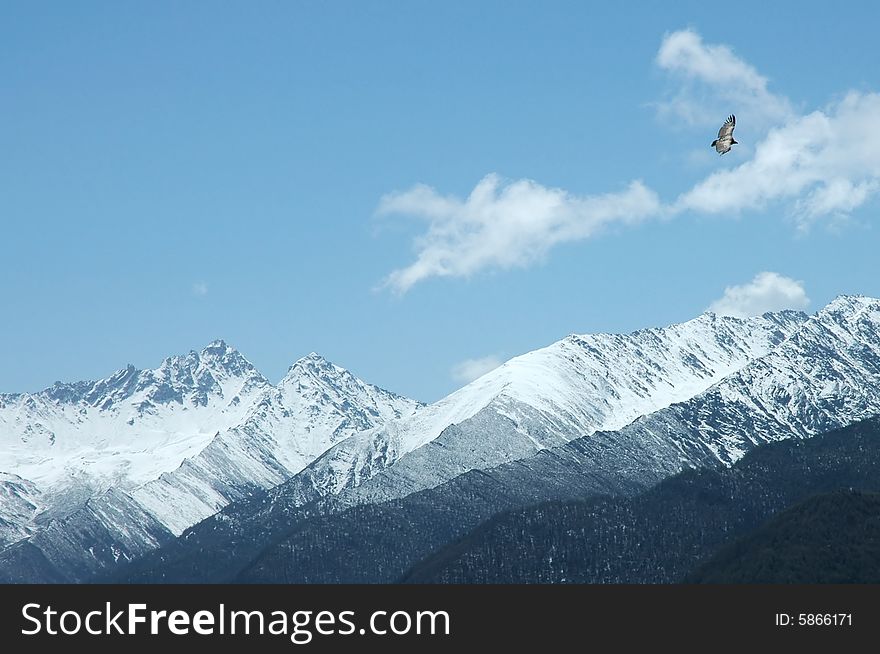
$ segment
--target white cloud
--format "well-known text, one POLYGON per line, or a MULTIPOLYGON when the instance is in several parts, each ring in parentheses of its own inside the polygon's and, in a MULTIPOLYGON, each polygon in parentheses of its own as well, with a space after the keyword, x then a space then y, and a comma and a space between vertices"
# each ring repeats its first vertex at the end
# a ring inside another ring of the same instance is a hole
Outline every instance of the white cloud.
POLYGON ((422 185, 383 197, 378 210, 378 214, 406 214, 424 219, 428 225, 427 232, 415 240, 416 260, 410 266, 391 272, 384 283, 401 294, 426 278, 447 276, 466 277, 485 269, 506 269, 526 266, 543 258, 552 247, 560 243, 586 239, 611 224, 633 224, 658 213, 661 206, 656 194, 638 181, 632 182, 624 191, 594 196, 576 196, 560 189, 545 187, 531 180, 503 181, 498 175, 490 174, 480 181, 467 198, 441 196, 432 188, 422 185))
POLYGON ((761 272, 746 284, 726 287, 722 297, 711 304, 709 310, 721 315, 744 317, 761 315, 767 312, 788 309, 806 309, 810 302, 802 282, 786 277, 774 272, 761 272))
POLYGON ((478 378, 502 365, 503 361, 493 355, 485 357, 465 360, 454 365, 451 371, 452 378, 459 383, 466 384, 478 378))
POLYGON ((783 120, 793 114, 788 99, 768 91, 768 80, 749 64, 740 58, 727 45, 705 44, 699 34, 692 30, 681 30, 665 35, 655 60, 659 67, 679 77, 682 82, 668 99, 657 104, 663 115, 672 115, 691 124, 708 125, 722 122, 728 113, 741 112, 754 125, 783 120))
POLYGON ((602 195, 579 196, 529 180, 505 181, 494 173, 483 178, 466 198, 442 195, 426 184, 384 196, 376 212, 380 214, 399 214, 417 217, 426 223, 426 231, 414 240, 415 261, 389 274, 382 285, 402 294, 421 281, 434 277, 467 277, 482 271, 525 267, 541 260, 558 244, 586 239, 612 225, 625 225, 686 212, 705 214, 733 214, 764 209, 781 202, 801 231, 823 218, 836 225, 844 224, 849 214, 874 198, 880 189, 880 93, 851 92, 825 107, 805 115, 795 115, 787 98, 769 92, 767 79, 725 45, 707 44, 691 29, 665 35, 655 62, 682 82, 671 101, 661 106, 692 122, 709 121, 713 129, 706 132, 705 150, 726 113, 739 113, 738 131, 747 120, 755 146, 738 146, 738 152, 751 158, 737 166, 714 172, 666 205, 642 181, 635 181, 623 190, 602 195))
POLYGON ((880 133, 874 128, 880 120, 880 94, 849 93, 839 102, 827 108, 792 120, 772 130, 756 148, 752 159, 734 168, 714 173, 678 198, 674 208, 709 213, 736 213, 741 211, 761 209, 773 201, 784 199, 794 200, 790 210, 800 226, 805 227, 820 217, 850 212, 865 203, 880 187, 880 133))
POLYGON ((192 284, 191 291, 193 295, 199 297, 205 297, 208 293, 208 286, 206 282, 200 281, 192 284))
POLYGON ((878 179, 865 180, 855 185, 849 179, 834 178, 813 190, 799 205, 804 211, 807 218, 813 218, 827 214, 848 213, 866 202, 878 189, 878 179))

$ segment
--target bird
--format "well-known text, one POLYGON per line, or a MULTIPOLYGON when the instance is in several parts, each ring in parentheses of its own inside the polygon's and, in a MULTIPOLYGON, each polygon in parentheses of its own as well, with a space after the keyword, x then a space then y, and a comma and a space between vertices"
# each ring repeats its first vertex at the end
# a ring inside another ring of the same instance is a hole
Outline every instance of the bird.
POLYGON ((718 132, 718 138, 711 143, 711 147, 714 147, 719 154, 722 155, 730 151, 733 144, 739 144, 733 137, 733 133, 736 123, 735 115, 731 114, 718 132))

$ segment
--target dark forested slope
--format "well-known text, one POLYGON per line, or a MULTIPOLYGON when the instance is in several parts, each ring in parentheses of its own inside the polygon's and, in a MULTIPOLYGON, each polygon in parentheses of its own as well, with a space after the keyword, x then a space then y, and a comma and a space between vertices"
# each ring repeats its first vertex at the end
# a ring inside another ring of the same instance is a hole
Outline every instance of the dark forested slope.
POLYGON ((880 494, 855 491, 837 491, 813 497, 777 515, 751 534, 722 549, 718 554, 685 579, 688 583, 880 583, 880 494))
MULTIPOLYGON (((780 442, 757 448, 729 469, 690 471, 665 481, 641 495, 630 498, 595 498, 583 501, 553 502, 500 514, 413 567, 404 580, 412 582, 493 583, 572 583, 677 582, 725 545, 754 531, 773 515, 813 495, 843 489, 880 490, 880 420, 872 419, 810 439, 780 442)), ((826 528, 814 530, 813 537, 818 540, 834 526, 829 522, 826 528)), ((794 539, 795 527, 777 533, 794 539)), ((723 568, 708 568, 701 578, 710 579, 710 575, 723 568)), ((873 527, 865 527, 864 536, 874 533, 873 527)), ((738 579, 747 581, 748 567, 738 579)), ((718 562, 735 561, 735 555, 718 562)))

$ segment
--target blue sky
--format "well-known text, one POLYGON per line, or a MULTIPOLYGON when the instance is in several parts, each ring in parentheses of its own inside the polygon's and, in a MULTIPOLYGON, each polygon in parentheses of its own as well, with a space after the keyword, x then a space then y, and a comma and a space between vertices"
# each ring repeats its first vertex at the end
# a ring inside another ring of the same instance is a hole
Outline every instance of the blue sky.
POLYGON ((424 400, 436 400, 488 365, 577 332, 624 331, 689 319, 711 306, 742 310, 787 303, 813 311, 840 293, 880 294, 877 223, 880 139, 870 128, 880 120, 875 33, 880 13, 875 3, 736 3, 731 11, 704 3, 446 2, 101 3, 4 3, 0 9, 0 263, 0 392, 36 390, 55 381, 103 377, 127 363, 152 368, 164 358, 224 337, 275 381, 295 359, 314 350, 376 384, 424 400), (737 147, 720 158, 708 146, 728 113, 737 113, 737 147))

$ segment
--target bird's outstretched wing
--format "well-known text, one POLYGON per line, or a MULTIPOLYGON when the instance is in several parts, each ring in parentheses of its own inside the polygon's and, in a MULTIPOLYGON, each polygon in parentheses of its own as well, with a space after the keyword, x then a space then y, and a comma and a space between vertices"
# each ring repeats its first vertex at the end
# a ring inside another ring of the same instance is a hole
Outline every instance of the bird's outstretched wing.
POLYGON ((732 138, 732 133, 735 128, 736 122, 735 115, 730 115, 726 121, 719 130, 718 137, 719 140, 725 139, 732 138))

